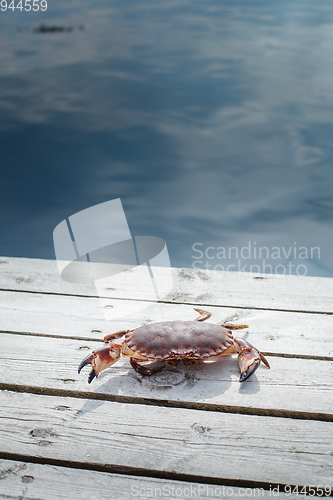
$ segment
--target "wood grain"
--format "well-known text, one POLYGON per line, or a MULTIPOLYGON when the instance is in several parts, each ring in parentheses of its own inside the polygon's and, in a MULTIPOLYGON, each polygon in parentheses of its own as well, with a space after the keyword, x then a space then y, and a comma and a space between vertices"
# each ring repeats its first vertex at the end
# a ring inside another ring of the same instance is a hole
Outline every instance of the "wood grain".
MULTIPOLYGON (((2 361, 0 379, 0 404, 0 456, 13 459, 0 461, 0 498, 74 498, 133 498, 130 488, 134 485, 142 487, 148 498, 147 489, 168 485, 188 486, 191 479, 204 486, 207 479, 220 486, 232 484, 234 488, 225 498, 243 496, 236 486, 260 484, 332 485, 332 422, 320 421, 318 415, 332 416, 333 300, 333 279, 241 273, 223 273, 188 269, 172 269, 174 289, 161 303, 152 299, 148 287, 127 286, 124 274, 118 275, 115 286, 102 292, 108 300, 101 303, 93 286, 63 282, 60 278, 55 261, 1 257, 0 262, 0 343, 2 361), (122 359, 91 384, 87 384, 87 368, 78 376, 77 365, 87 353, 101 345, 100 341, 105 334, 158 321, 195 318, 194 306, 210 310, 213 314, 211 322, 229 321, 248 324, 250 328, 236 333, 269 355, 271 371, 262 366, 247 382, 240 384, 237 356, 210 363, 200 363, 192 367, 168 368, 152 377, 142 377, 131 368, 127 359, 122 359), (105 321, 104 307, 111 309, 120 304, 123 315, 111 321, 105 321), (133 315, 128 312, 135 301, 138 309, 133 315), (106 400, 121 397, 122 403, 106 400)), ((274 497, 267 490, 262 498, 274 497)), ((201 498, 210 498, 206 491, 201 498)))
POLYGON ((332 423, 268 417, 263 417, 210 412, 124 404, 102 401, 85 401, 80 399, 1 392, 0 439, 2 451, 47 459, 55 459, 114 467, 113 471, 117 474, 117 467, 133 467, 141 470, 215 478, 223 483, 223 479, 299 485, 314 484, 332 485, 332 423))
MULTIPOLYGON (((13 498, 28 498, 32 500, 86 500, 96 499, 103 500, 115 499, 130 500, 137 498, 178 498, 183 500, 191 497, 210 500, 218 498, 239 498, 246 495, 250 497, 257 497, 265 499, 272 498, 272 493, 268 491, 241 488, 222 485, 202 484, 142 477, 105 473, 87 470, 71 469, 59 466, 44 465, 7 460, 0 460, 1 500, 13 500, 13 498)), ((295 500, 300 496, 292 495, 286 495, 280 491, 279 498, 295 500)))

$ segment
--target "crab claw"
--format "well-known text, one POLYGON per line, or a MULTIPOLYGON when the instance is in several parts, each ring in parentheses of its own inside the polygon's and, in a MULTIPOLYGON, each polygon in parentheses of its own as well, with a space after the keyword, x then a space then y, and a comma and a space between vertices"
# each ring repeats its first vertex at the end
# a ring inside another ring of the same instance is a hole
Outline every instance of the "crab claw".
POLYGON ((95 377, 97 378, 100 372, 111 366, 119 359, 120 355, 120 349, 113 349, 112 347, 108 346, 96 350, 84 358, 80 364, 78 369, 78 373, 80 373, 83 367, 91 363, 92 369, 88 377, 88 383, 90 384, 95 377))
POLYGON ((269 368, 270 368, 269 364, 264 356, 255 348, 251 344, 246 341, 238 339, 234 339, 240 348, 238 359, 241 375, 239 381, 242 382, 247 379, 256 371, 259 366, 261 361, 269 368))
POLYGON ((239 360, 239 365, 241 369, 241 373, 239 381, 242 382, 247 379, 256 371, 260 364, 260 358, 258 359, 246 359, 246 354, 250 354, 251 353, 248 353, 240 355, 239 360))

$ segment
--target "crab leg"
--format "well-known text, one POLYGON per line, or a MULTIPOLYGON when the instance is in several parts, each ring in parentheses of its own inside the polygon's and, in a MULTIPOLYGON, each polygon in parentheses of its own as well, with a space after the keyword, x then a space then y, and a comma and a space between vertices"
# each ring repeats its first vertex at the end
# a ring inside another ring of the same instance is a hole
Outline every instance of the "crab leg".
POLYGON ((212 313, 208 312, 198 308, 195 308, 193 309, 201 315, 194 321, 204 321, 212 316, 212 313))
POLYGON ((223 323, 221 326, 227 329, 232 330, 240 329, 249 328, 248 325, 243 325, 231 324, 227 324, 223 323))
POLYGON ((151 368, 141 365, 131 357, 130 360, 131 365, 134 369, 136 371, 140 374, 145 376, 149 376, 157 373, 163 370, 165 366, 164 363, 162 366, 158 366, 154 368, 151 368))
POLYGON ((269 368, 270 368, 269 364, 264 356, 255 348, 248 342, 242 339, 235 338, 234 340, 237 354, 238 352, 238 361, 241 372, 240 381, 241 382, 247 379, 256 371, 259 366, 261 361, 269 368))
POLYGON ((114 341, 106 347, 101 348, 94 351, 83 359, 78 368, 78 374, 85 365, 91 364, 92 368, 88 377, 88 383, 90 384, 95 377, 97 378, 100 372, 113 365, 120 357, 121 349, 121 345, 117 345, 114 341))
POLYGON ((114 333, 106 335, 104 338, 104 342, 110 342, 113 340, 123 337, 126 333, 134 331, 132 330, 121 330, 123 331, 118 331, 114 333))

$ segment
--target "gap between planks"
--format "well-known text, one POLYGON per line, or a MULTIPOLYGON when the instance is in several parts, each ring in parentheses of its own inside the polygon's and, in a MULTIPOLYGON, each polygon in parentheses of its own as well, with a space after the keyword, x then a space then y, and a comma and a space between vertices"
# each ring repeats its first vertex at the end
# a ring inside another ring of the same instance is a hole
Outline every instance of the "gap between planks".
MULTIPOLYGON (((154 478, 106 473, 98 471, 90 471, 86 469, 66 469, 65 467, 45 464, 36 464, 29 462, 7 460, 3 459, 0 463, 0 473, 2 492, 1 498, 9 500, 16 498, 22 498, 50 500, 69 500, 90 500, 95 497, 101 500, 119 499, 130 500, 137 496, 142 498, 146 493, 146 497, 160 498, 164 497, 184 499, 193 497, 210 500, 218 498, 241 498, 246 492, 248 496, 259 496, 265 499, 272 498, 272 491, 255 489, 245 492, 243 488, 210 485, 203 483, 192 483, 154 478)), ((286 494, 280 490, 279 498, 295 500, 299 498, 296 494, 286 494)))
POLYGON ((333 311, 322 311, 302 309, 296 309, 273 307, 264 307, 231 305, 219 304, 207 302, 208 303, 203 302, 177 301, 142 299, 126 297, 119 297, 96 295, 86 295, 75 293, 66 293, 42 291, 24 290, 4 288, 0 288, 0 291, 9 292, 34 294, 49 295, 90 299, 106 299, 118 301, 124 301, 122 300, 137 302, 141 302, 153 304, 176 304, 181 305, 185 304, 190 306, 201 307, 224 307, 232 309, 239 309, 265 311, 273 311, 282 312, 315 314, 328 315, 333 315, 333 311))
POLYGON ((108 401, 124 404, 135 404, 171 408, 182 408, 192 410, 208 411, 211 412, 261 416, 283 418, 288 418, 298 420, 311 420, 329 422, 333 422, 333 414, 317 412, 311 412, 291 410, 283 410, 255 407, 215 404, 211 403, 193 402, 165 399, 146 398, 140 397, 107 394, 98 392, 78 391, 72 390, 14 384, 0 382, 0 390, 14 392, 47 396, 68 397, 93 400, 108 401))
MULTIPOLYGON (((0 334, 9 334, 26 336, 30 336, 52 338, 66 339, 75 340, 79 340, 89 342, 93 342, 104 343, 103 339, 99 339, 88 337, 61 335, 45 333, 35 332, 28 332, 5 330, 0 330, 0 334)), ((302 354, 279 353, 261 350, 260 352, 265 356, 278 357, 298 359, 305 359, 323 361, 333 361, 333 356, 308 355, 302 354)))
MULTIPOLYGON (((117 474, 121 476, 159 479, 204 485, 212 485, 243 488, 247 490, 251 489, 255 490, 252 494, 261 490, 270 492, 269 498, 272 494, 272 491, 278 491, 280 497, 280 490, 284 498, 283 492, 287 486, 291 491, 295 489, 305 491, 309 494, 310 487, 315 493, 310 496, 323 496, 316 491, 320 487, 313 487, 306 485, 302 485, 244 480, 240 479, 218 478, 207 476, 200 476, 196 475, 161 471, 157 470, 107 464, 90 463, 75 461, 71 461, 53 458, 45 458, 27 455, 3 452, 0 451, 0 459, 25 463, 47 465, 58 467, 63 467, 78 470, 82 470, 113 474, 117 474)), ((331 489, 330 495, 324 497, 333 496, 333 490, 331 489)), ((292 496, 287 494, 288 498, 299 498, 292 496)), ((260 494, 261 499, 266 497, 262 494, 260 494)), ((206 494, 204 498, 210 498, 206 494)))

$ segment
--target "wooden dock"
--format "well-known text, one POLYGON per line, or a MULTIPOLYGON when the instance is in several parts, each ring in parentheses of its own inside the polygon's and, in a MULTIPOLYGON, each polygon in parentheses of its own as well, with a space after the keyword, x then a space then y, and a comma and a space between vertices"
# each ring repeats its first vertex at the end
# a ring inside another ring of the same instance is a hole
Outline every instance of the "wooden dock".
POLYGON ((130 318, 106 322, 95 290, 86 285, 62 282, 55 261, 2 257, 0 261, 1 398, 0 413, 0 499, 62 499, 209 498, 299 498, 305 487, 310 495, 332 496, 333 476, 333 407, 332 400, 333 350, 333 279, 323 278, 235 273, 226 275, 219 272, 173 269, 174 290, 162 303, 145 299, 145 291, 126 290, 120 286, 113 291, 112 301, 143 301, 147 307, 130 318), (195 318, 194 306, 212 311, 211 322, 229 321, 249 324, 249 329, 236 332, 261 350, 270 362, 271 370, 262 365, 250 379, 240 384, 237 356, 229 357, 213 363, 199 363, 192 367, 170 367, 151 377, 142 377, 131 368, 128 359, 124 358, 87 385, 88 368, 77 374, 77 367, 84 356, 100 345, 104 334, 157 321, 195 318))

